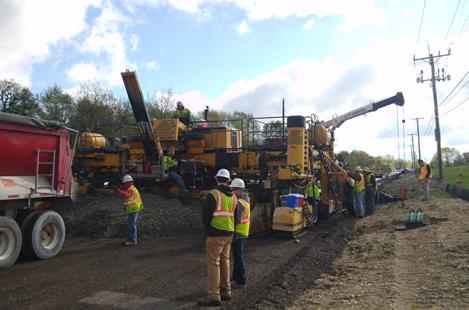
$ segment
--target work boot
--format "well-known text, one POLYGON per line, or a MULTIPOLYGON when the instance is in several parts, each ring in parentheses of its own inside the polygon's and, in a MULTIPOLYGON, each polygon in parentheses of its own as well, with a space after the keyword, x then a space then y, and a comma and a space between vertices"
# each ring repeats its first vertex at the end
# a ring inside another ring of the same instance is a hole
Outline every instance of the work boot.
POLYGON ((130 240, 127 239, 123 239, 122 242, 124 244, 130 240))
POLYGON ((240 289, 245 288, 248 286, 245 284, 241 284, 236 281, 232 281, 231 284, 231 288, 234 289, 240 289))
POLYGON ((221 305, 221 301, 217 300, 213 300, 206 298, 202 298, 204 299, 199 299, 197 304, 200 306, 203 306, 216 307, 221 305))
POLYGON ((127 241, 123 244, 126 246, 133 246, 137 245, 137 242, 133 242, 127 241))
POLYGON ((227 301, 231 300, 231 296, 229 295, 221 295, 221 300, 223 301, 227 301))

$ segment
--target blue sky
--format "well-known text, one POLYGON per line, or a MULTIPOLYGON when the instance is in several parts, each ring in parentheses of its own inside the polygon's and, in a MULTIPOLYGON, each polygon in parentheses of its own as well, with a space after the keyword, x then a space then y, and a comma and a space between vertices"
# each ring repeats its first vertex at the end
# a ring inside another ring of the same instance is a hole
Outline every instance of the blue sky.
MULTIPOLYGON (((212 108, 251 112, 256 116, 281 115, 281 101, 285 98, 287 115, 310 115, 315 112, 321 120, 328 120, 335 114, 339 115, 378 99, 403 92, 406 99, 405 109, 390 107, 347 122, 336 130, 336 151, 359 149, 374 155, 398 154, 397 147, 396 113, 406 119, 406 141, 400 140, 400 146, 411 144, 407 133, 416 133, 415 122, 410 118, 425 117, 420 123, 422 158, 429 160, 436 150, 431 123, 434 102, 427 82, 418 85, 415 81, 420 70, 424 70, 424 78, 430 78, 430 66, 423 61, 413 62, 413 55, 419 58, 428 56, 428 44, 434 54, 445 54, 450 46, 452 56, 440 58, 437 68, 444 68, 452 77, 451 81, 437 83, 439 101, 446 97, 469 69, 469 4, 469 0, 392 0, 386 1, 364 0, 317 1, 231 0, 145 0, 123 1, 88 0, 79 1, 49 0, 0 0, 0 79, 13 78, 36 93, 55 83, 70 92, 86 79, 97 79, 120 96, 126 96, 120 75, 125 69, 136 70, 144 93, 151 95, 160 90, 171 87, 177 98, 195 113, 208 105, 212 108)), ((469 96, 467 84, 456 97, 440 108, 443 146, 455 147, 464 152, 469 151, 469 135, 466 128, 469 121, 467 102, 455 107, 469 96)))

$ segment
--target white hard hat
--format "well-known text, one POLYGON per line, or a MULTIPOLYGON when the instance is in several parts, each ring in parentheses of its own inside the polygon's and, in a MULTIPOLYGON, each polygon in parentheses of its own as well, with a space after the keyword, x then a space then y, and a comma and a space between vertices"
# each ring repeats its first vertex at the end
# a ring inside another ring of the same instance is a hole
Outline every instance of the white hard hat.
POLYGON ((362 171, 361 167, 360 166, 356 166, 354 170, 355 171, 362 171))
POLYGON ((122 182, 124 183, 129 182, 133 182, 133 180, 131 176, 129 175, 125 175, 122 182))
POLYGON ((230 174, 228 170, 226 169, 220 169, 217 174, 216 177, 221 177, 225 178, 230 179, 230 174))
POLYGON ((234 178, 229 187, 236 188, 240 188, 244 189, 245 188, 245 184, 243 180, 238 178, 234 178))

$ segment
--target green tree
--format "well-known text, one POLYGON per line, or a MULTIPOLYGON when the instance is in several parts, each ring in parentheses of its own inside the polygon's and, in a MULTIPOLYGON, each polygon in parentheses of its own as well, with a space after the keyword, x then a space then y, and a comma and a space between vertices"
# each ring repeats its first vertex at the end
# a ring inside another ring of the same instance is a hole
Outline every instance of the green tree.
POLYGON ((73 114, 70 120, 70 126, 82 132, 91 132, 103 134, 105 136, 115 135, 116 128, 119 124, 115 123, 116 119, 115 114, 120 107, 117 99, 113 92, 103 87, 99 81, 95 80, 89 80, 82 82, 74 96, 74 103, 73 114))
POLYGON ((72 96, 64 92, 61 87, 56 84, 53 86, 48 87, 39 95, 40 106, 42 109, 41 118, 48 120, 52 120, 60 122, 68 125, 70 119, 73 113, 73 100, 72 96))
POLYGON ((358 166, 359 164, 363 169, 363 167, 367 167, 371 168, 374 167, 375 163, 375 161, 374 157, 363 151, 355 150, 353 150, 350 155, 350 157, 354 158, 356 161, 358 166))
POLYGON ((21 86, 20 84, 16 83, 14 79, 6 80, 0 80, 0 90, 1 112, 33 117, 38 117, 38 113, 39 109, 37 96, 33 95, 30 90, 26 87, 21 86))
POLYGON ((469 152, 465 152, 463 153, 462 154, 463 159, 464 157, 464 161, 466 164, 467 166, 469 163, 469 152))
POLYGON ((456 159, 461 157, 461 155, 460 153, 456 148, 452 147, 453 148, 448 147, 444 147, 441 149, 442 159, 444 162, 446 167, 449 167, 453 165, 453 163, 456 159))

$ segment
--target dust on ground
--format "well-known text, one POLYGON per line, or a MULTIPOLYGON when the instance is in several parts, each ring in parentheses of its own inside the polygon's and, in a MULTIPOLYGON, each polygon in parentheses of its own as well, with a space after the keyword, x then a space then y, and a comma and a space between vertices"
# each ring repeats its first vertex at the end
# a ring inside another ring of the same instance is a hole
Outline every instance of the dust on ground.
MULTIPOLYGON (((421 201, 421 186, 413 173, 404 173, 394 180, 390 179, 383 186, 386 192, 392 195, 399 195, 399 188, 407 188, 407 199, 405 208, 398 202, 377 206, 375 214, 357 221, 349 236, 353 239, 347 243, 341 255, 335 261, 331 272, 322 274, 314 283, 313 287, 305 292, 291 308, 295 310, 300 309, 469 309, 469 228, 469 203, 458 198, 442 199, 431 197, 429 201, 421 201), (430 216, 431 225, 405 231, 396 231, 396 227, 403 226, 404 214, 408 212, 408 207, 416 210, 420 208, 430 216)), ((431 183, 430 195, 441 193, 446 186, 434 179, 431 183)))

